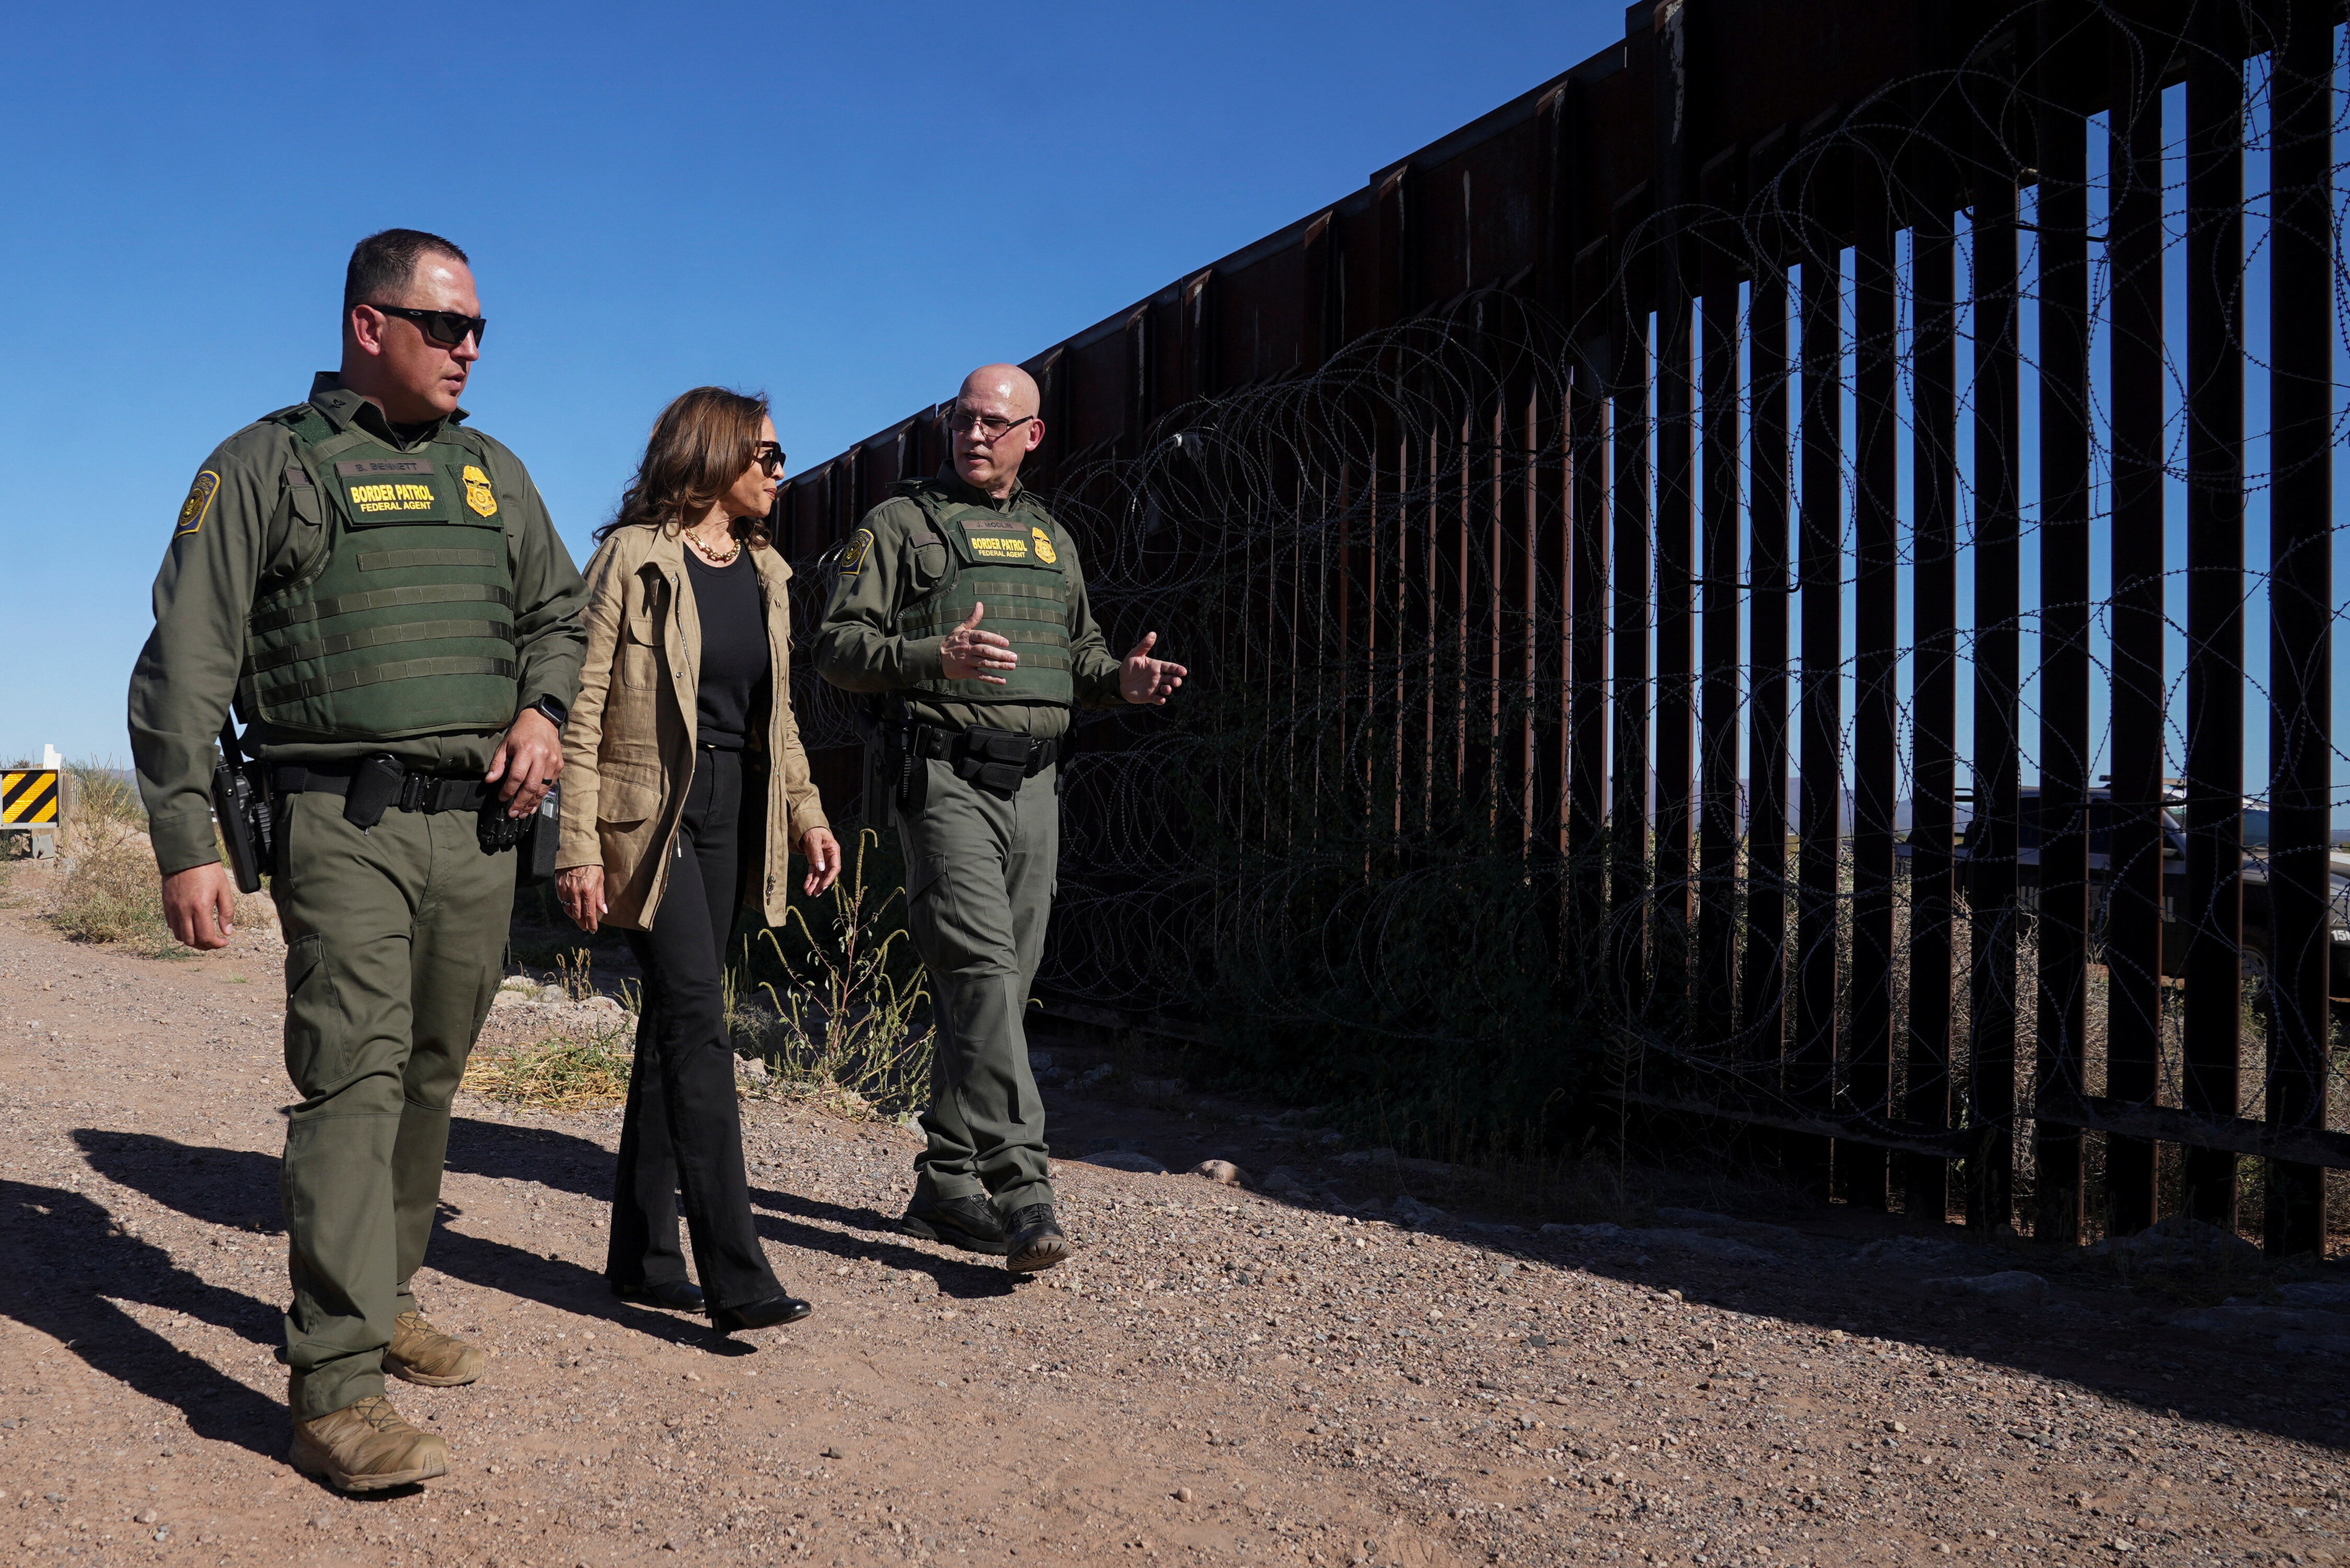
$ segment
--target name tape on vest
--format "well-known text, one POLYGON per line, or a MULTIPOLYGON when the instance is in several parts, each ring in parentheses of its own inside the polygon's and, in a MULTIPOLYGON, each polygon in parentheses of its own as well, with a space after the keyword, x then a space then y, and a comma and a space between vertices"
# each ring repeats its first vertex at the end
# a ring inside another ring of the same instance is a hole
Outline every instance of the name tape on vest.
POLYGON ((358 479, 394 475, 411 475, 431 476, 435 469, 429 460, 411 459, 372 459, 338 462, 335 466, 338 476, 347 479, 358 479))

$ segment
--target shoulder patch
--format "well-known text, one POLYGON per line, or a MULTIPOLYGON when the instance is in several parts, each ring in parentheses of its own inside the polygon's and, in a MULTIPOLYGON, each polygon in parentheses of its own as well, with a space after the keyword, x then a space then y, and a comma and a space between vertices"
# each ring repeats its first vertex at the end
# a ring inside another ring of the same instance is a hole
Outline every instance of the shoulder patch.
POLYGON ((1056 564, 1057 555, 1049 532, 1044 526, 1034 526, 1032 532, 1036 559, 1046 565, 1056 564))
POLYGON ((220 483, 219 474, 206 469, 197 475, 179 513, 173 538, 196 534, 200 529, 220 483))
POLYGON ((854 576, 858 574, 874 543, 874 535, 869 528, 860 528, 850 538, 840 556, 838 570, 841 576, 854 576))
POLYGON ((463 467, 462 472, 467 507, 486 519, 496 514, 499 505, 488 477, 481 468, 468 464, 463 467))

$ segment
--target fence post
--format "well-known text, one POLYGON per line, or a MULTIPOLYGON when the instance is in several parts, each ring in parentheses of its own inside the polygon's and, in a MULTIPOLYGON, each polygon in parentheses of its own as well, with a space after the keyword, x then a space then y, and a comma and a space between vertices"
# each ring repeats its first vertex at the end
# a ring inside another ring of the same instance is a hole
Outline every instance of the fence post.
POLYGON ((1974 337, 1975 648, 1973 805, 1967 867, 1971 948, 1969 1126, 1976 1137, 1968 1163, 1970 1227, 1991 1232, 2012 1222, 2017 981, 2019 569, 2016 163, 1999 124, 1978 121, 1973 183, 1974 337))
MULTIPOLYGON (((2040 327, 2040 826, 2041 847, 2036 914, 2039 995, 2034 1105, 2069 1099, 2084 1089, 2088 874, 2090 473, 2086 121, 2055 93, 2078 91, 2083 78, 2103 67, 2102 52, 2087 58, 2074 24, 2078 0, 2042 0, 2042 35, 2058 55, 2043 60, 2037 119, 2040 327)), ((2081 1129, 2054 1121, 2034 1121, 2034 1241, 2072 1246, 2083 1240, 2085 1167, 2081 1129)))
POLYGON ((1733 148, 1709 162, 1700 180, 1709 223, 1700 234, 1703 322, 1702 342, 1704 437, 1702 573, 1702 662, 1699 865, 1700 898, 1694 1003, 1696 1041, 1717 1052, 1729 1050, 1735 1023, 1734 990, 1740 710, 1740 452, 1739 282, 1730 228, 1722 215, 1737 210, 1742 150, 1733 148))
MULTIPOLYGON (((2241 331, 2243 77, 2240 32, 2232 8, 2199 5, 2189 11, 2187 82, 2187 910, 2183 1108, 2215 1118, 2239 1116, 2238 1056, 2241 1029, 2242 916, 2243 532, 2242 345, 2241 331)), ((2231 1230, 2237 1222, 2237 1154, 2189 1146, 2182 1160, 2185 1205, 2191 1216, 2231 1230)))
MULTIPOLYGON (((1790 476, 1788 322, 1790 305, 1785 237, 1767 217, 1759 227, 1752 264, 1749 332, 1752 407, 1749 486, 1751 597, 1746 927, 1740 1012, 1747 1040, 1747 1056, 1765 1083, 1781 1088, 1785 1046, 1784 1008, 1786 919, 1790 476)), ((1791 133, 1783 129, 1761 140, 1750 163, 1749 189, 1761 191, 1776 179, 1791 133)))
MULTIPOLYGON (((2329 837, 2333 508, 2330 420, 2334 268, 2331 136, 2334 111, 2331 11, 2310 1, 2271 0, 2268 27, 2272 42, 2271 402, 2272 416, 2271 556, 2271 829, 2269 857, 2272 947, 2268 1120, 2281 1129, 2324 1127, 2331 963, 2329 837)), ((2325 1239, 2323 1170, 2316 1166, 2272 1160, 2265 1186, 2264 1244, 2272 1257, 2323 1252, 2325 1239)))
MULTIPOLYGON (((1913 379, 1913 634, 1915 639, 1912 819, 1910 834, 1910 948, 1905 1105, 1908 1118, 1935 1130, 1949 1127, 1951 1110, 1952 861, 1954 824, 1956 679, 1956 385, 1954 290, 1955 255, 1947 169, 1921 170, 1926 182, 1912 227, 1914 324, 1913 379)), ((1902 1159, 1904 1210, 1912 1220, 1948 1220, 1950 1169, 1946 1160, 1910 1154, 1902 1159)))
MULTIPOLYGON (((2117 1101, 2152 1103, 2159 1083, 2166 864, 2163 805, 2165 504, 2161 78, 2169 49, 2149 50, 2139 31, 2115 23, 2108 33, 2109 268, 2111 278, 2111 716, 2110 830, 2103 944, 2107 977, 2107 1095, 2117 1101)), ((2108 1134, 2105 1148, 2109 1234, 2134 1235, 2157 1219, 2158 1147, 2149 1139, 2108 1134)))
POLYGON ((1665 1028, 1679 1030, 1687 1012, 1692 857, 1691 781, 1693 776, 1696 670, 1692 599, 1697 517, 1693 442, 1692 303, 1688 224, 1690 123, 1702 107, 1689 88, 1686 0, 1661 0, 1652 13, 1656 42, 1652 117, 1654 154, 1652 250, 1656 258, 1656 549, 1655 869, 1649 912, 1653 943, 1651 1014, 1665 1028))
MULTIPOLYGON (((1894 948, 1895 812, 1897 789, 1898 483, 1894 219, 1885 145, 1872 137, 1854 147, 1854 353, 1856 361, 1853 500, 1855 650, 1854 765, 1852 777, 1853 912, 1849 971, 1852 1035, 1847 1050, 1846 1104, 1864 1116, 1891 1116, 1894 948)), ((1882 1210, 1888 1200, 1889 1158, 1884 1147, 1846 1141, 1837 1147, 1838 1184, 1849 1204, 1882 1210)))
MULTIPOLYGON (((1841 217, 1834 200, 1842 157, 1834 148, 1813 153, 1804 205, 1800 305, 1802 492, 1799 513, 1798 571, 1801 587, 1800 792, 1794 1041, 1790 1055, 1790 1093, 1805 1108, 1825 1113, 1834 1105, 1837 1048, 1842 722, 1843 496, 1841 217)), ((1804 1187, 1825 1196, 1833 1173, 1833 1145, 1824 1138, 1797 1143, 1791 1174, 1804 1187)))
POLYGON ((1649 635, 1654 599, 1651 564, 1648 300, 1631 257, 1641 214, 1619 202, 1615 214, 1616 260, 1611 496, 1614 528, 1611 628, 1613 632, 1611 848, 1609 980, 1620 1005, 1629 1016, 1640 1014, 1648 999, 1648 774, 1654 691, 1650 676, 1649 635))

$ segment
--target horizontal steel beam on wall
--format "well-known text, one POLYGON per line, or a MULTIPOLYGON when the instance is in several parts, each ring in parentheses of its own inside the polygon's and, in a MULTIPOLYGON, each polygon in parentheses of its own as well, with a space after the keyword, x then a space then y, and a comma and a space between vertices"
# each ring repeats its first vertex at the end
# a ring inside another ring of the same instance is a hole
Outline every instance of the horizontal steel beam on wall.
POLYGON ((1980 1142, 1971 1133, 1865 1116, 1818 1112, 1786 1104, 1729 1103, 1614 1088, 1596 1091, 1596 1096, 1680 1114, 1720 1118, 1781 1131, 1867 1144, 1872 1147, 1944 1159, 1962 1158, 1976 1151, 1980 1142))

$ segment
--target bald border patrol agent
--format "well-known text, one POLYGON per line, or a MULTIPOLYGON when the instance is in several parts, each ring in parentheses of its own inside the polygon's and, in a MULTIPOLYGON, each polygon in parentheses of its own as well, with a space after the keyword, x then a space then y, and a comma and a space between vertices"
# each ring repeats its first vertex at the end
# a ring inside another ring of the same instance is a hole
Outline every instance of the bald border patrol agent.
POLYGON ((1047 1177, 1045 1117, 1028 1061, 1023 1017, 1043 947, 1057 868, 1059 780, 1076 705, 1162 704, 1188 671, 1149 656, 1157 634, 1148 633, 1122 662, 1108 653, 1089 608, 1075 542, 1017 478, 1022 461, 1044 438, 1036 383, 1017 366, 992 364, 972 372, 945 412, 951 460, 937 478, 906 483, 865 518, 842 552, 836 586, 815 644, 818 672, 833 684, 868 696, 882 744, 868 795, 887 794, 901 836, 911 932, 930 973, 939 1037, 913 1197, 899 1226, 908 1233, 1004 1259, 1014 1273, 1050 1268, 1068 1256, 1047 1177))
POLYGON ((286 941, 285 1060, 300 1100, 290 1108, 281 1177, 293 1298, 284 1322, 296 1467, 346 1490, 380 1490, 446 1474, 444 1440, 405 1421, 385 1397, 385 1373, 433 1387, 473 1382, 484 1352, 431 1327, 410 1290, 436 1213, 453 1092, 498 982, 516 877, 515 824, 532 817, 561 767, 559 732, 584 655, 583 585, 524 465, 507 448, 467 426, 459 404, 484 327, 465 254, 438 235, 392 229, 360 242, 347 269, 341 370, 317 376, 307 400, 265 416, 219 446, 191 484, 153 590, 156 626, 138 661, 130 693, 130 740, 174 936, 200 949, 226 945, 233 890, 219 862, 210 798, 213 743, 234 699, 270 788, 271 892, 286 941))

